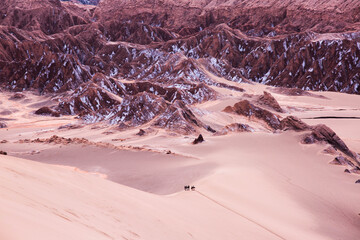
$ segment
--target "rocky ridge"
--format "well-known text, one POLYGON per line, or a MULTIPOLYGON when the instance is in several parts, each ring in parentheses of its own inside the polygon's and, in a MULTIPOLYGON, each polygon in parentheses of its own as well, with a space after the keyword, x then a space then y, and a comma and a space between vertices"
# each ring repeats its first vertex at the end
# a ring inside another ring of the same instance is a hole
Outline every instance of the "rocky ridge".
MULTIPOLYGON (((263 123, 267 128, 273 131, 292 131, 303 132, 301 143, 305 144, 324 143, 331 145, 333 150, 333 154, 338 151, 351 159, 347 161, 352 163, 347 165, 353 167, 355 166, 360 167, 360 156, 356 153, 350 150, 343 140, 330 128, 324 124, 320 124, 313 126, 308 125, 300 119, 294 116, 290 116, 282 117, 272 112, 258 106, 264 104, 248 101, 250 100, 242 100, 239 102, 234 104, 234 106, 227 106, 223 111, 227 113, 240 115, 248 118, 254 122, 259 121, 263 123)), ((238 131, 242 132, 247 131, 251 131, 251 127, 245 124, 231 124, 220 131, 217 135, 222 135, 232 131, 238 131)), ((270 94, 268 93, 264 95, 270 94)))

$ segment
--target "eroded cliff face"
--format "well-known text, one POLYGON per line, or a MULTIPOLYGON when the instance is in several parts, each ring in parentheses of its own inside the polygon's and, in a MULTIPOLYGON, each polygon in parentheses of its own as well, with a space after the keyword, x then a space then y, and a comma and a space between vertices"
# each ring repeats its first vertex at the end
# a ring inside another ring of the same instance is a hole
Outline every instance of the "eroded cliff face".
POLYGON ((265 35, 272 32, 272 34, 281 33, 299 32, 309 30, 319 32, 339 32, 354 29, 358 27, 360 2, 353 0, 309 1, 297 0, 293 1, 287 0, 274 0, 264 1, 242 0, 221 1, 213 0, 202 0, 198 1, 184 0, 175 1, 171 0, 135 0, 131 1, 127 0, 102 0, 96 10, 98 17, 104 20, 116 19, 141 21, 148 24, 156 25, 176 30, 184 28, 203 28, 213 24, 227 23, 232 27, 252 35, 265 35))
POLYGON ((359 94, 360 72, 360 1, 331 1, 321 4, 316 1, 268 1, 264 2, 250 1, 164 1, 146 1, 102 0, 97 7, 68 2, 61 2, 57 0, 37 1, 10 0, 0 6, 0 83, 3 88, 15 91, 31 89, 44 93, 62 93, 61 103, 55 110, 63 114, 76 114, 89 121, 107 121, 128 126, 136 126, 155 120, 153 124, 164 127, 177 126, 165 121, 161 116, 172 113, 178 115, 172 119, 189 126, 183 129, 208 128, 205 124, 193 119, 185 106, 214 99, 219 95, 213 87, 244 91, 231 82, 258 82, 274 86, 298 88, 304 90, 336 91, 359 94), (217 76, 229 81, 215 81, 217 76))

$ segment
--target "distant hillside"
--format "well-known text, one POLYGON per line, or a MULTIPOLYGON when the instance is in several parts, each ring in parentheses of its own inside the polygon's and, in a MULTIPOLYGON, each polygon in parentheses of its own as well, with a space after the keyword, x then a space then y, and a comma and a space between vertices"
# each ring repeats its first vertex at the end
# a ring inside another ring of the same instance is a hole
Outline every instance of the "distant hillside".
MULTIPOLYGON (((162 0, 102 0, 96 7, 72 2, 62 2, 58 0, 8 0, 0 6, 0 83, 3 88, 14 91, 35 90, 41 93, 64 93, 62 100, 55 110, 62 114, 78 115, 92 122, 105 120, 131 127, 149 123, 166 128, 181 129, 189 133, 199 128, 210 129, 190 112, 186 106, 215 99, 219 94, 213 87, 243 91, 233 86, 231 82, 259 82, 267 85, 321 91, 333 91, 360 94, 360 2, 351 0, 317 1, 280 1, 276 0, 260 1, 162 0), (223 81, 215 81, 214 76, 223 81), (172 115, 171 121, 165 121, 172 115)), ((84 3, 94 4, 99 0, 80 0, 84 3)))
POLYGON ((64 1, 71 1, 77 3, 79 3, 87 5, 96 5, 101 1, 99 0, 61 0, 64 1))

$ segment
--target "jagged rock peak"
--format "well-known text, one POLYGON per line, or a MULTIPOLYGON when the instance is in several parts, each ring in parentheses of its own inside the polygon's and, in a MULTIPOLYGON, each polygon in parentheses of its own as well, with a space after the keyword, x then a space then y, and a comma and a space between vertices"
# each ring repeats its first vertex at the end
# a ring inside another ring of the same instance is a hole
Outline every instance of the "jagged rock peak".
POLYGON ((280 117, 275 114, 265 109, 259 107, 253 104, 247 100, 242 100, 237 103, 234 104, 234 106, 228 106, 222 111, 229 113, 233 113, 247 117, 252 118, 256 118, 263 121, 272 129, 277 130, 275 129, 280 129, 281 123, 279 118, 280 117))
POLYGON ((289 0, 274 0, 264 1, 242 0, 229 0, 225 1, 209 0, 181 0, 177 1, 173 0, 102 0, 97 10, 98 16, 104 19, 109 19, 115 14, 122 19, 127 20, 143 21, 152 24, 170 27, 177 29, 184 27, 188 27, 192 28, 200 26, 208 26, 212 24, 229 23, 234 26, 243 26, 243 29, 267 27, 285 30, 285 28, 296 30, 303 30, 312 28, 320 30, 325 27, 318 22, 327 22, 327 28, 340 29, 342 25, 344 31, 344 23, 354 23, 359 17, 357 13, 357 9, 360 5, 359 1, 345 0, 318 1, 314 0, 309 1, 297 0, 293 1, 289 0), (121 12, 122 15, 116 14, 121 12), (280 24, 280 28, 276 27, 280 24))

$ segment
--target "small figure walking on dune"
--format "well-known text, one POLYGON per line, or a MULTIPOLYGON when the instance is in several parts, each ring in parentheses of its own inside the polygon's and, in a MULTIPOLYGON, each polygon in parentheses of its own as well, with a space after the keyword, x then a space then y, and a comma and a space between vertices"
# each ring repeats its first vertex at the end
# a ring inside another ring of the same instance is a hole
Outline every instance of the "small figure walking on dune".
POLYGON ((191 191, 195 191, 195 186, 194 185, 190 187, 190 185, 185 185, 184 188, 185 191, 190 191, 191 188, 191 191))

